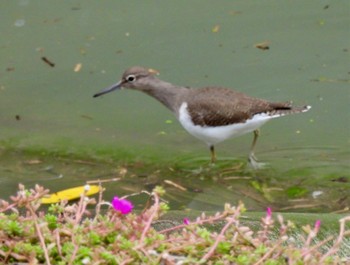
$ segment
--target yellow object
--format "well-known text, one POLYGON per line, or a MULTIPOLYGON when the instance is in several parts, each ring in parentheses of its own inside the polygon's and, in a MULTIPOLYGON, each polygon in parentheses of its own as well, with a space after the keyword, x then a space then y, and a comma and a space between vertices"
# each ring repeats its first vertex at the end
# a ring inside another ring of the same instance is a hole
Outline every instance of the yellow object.
POLYGON ((47 195, 48 196, 41 199, 41 203, 46 204, 58 203, 59 202, 63 200, 72 200, 80 198, 81 195, 85 193, 86 197, 97 193, 100 191, 100 187, 96 185, 84 185, 86 186, 82 186, 71 188, 47 195))

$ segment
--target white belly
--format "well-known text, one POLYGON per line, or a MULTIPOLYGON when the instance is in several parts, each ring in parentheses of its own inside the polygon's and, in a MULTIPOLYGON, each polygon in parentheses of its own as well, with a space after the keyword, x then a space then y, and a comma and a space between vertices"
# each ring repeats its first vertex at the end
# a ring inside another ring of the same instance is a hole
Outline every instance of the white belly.
POLYGON ((188 112, 187 108, 187 104, 185 101, 181 106, 179 112, 179 121, 184 128, 192 135, 201 140, 205 142, 209 145, 214 145, 220 142, 230 138, 237 137, 242 135, 253 131, 259 128, 269 120, 274 118, 266 114, 260 114, 256 115, 251 119, 247 120, 245 123, 241 123, 223 126, 211 127, 210 126, 202 127, 203 126, 193 124, 188 112))

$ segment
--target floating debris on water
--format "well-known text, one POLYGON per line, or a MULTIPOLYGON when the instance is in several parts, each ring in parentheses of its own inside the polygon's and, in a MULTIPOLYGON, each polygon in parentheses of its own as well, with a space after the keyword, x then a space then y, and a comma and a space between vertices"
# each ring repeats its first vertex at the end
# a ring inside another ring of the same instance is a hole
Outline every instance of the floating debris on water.
POLYGON ((23 19, 19 19, 15 21, 14 25, 17 27, 23 27, 25 25, 26 21, 23 19))
POLYGON ((56 66, 55 65, 55 63, 54 63, 45 57, 40 58, 47 64, 52 67, 56 66))
POLYGON ((220 28, 220 25, 216 25, 212 28, 212 32, 215 33, 219 32, 220 28))
POLYGON ((76 64, 74 68, 74 72, 79 72, 80 71, 82 67, 82 63, 77 63, 79 64, 76 64))
POLYGON ((312 192, 312 197, 315 199, 319 197, 319 196, 323 194, 323 191, 316 191, 312 192))
POLYGON ((260 43, 255 44, 255 47, 262 50, 269 50, 270 48, 270 43, 269 41, 265 41, 260 43))

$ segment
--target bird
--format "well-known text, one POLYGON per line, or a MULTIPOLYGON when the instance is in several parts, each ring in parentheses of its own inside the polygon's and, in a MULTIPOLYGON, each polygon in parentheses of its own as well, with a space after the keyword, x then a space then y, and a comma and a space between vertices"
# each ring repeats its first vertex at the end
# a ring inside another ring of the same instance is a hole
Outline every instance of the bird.
POLYGON ((151 68, 147 68, 139 66, 134 66, 125 70, 120 80, 112 86, 108 87, 93 95, 95 98, 113 91, 124 88, 136 90, 143 92, 156 99, 172 112, 183 127, 187 132, 207 144, 211 154, 211 163, 215 163, 216 159, 215 145, 230 138, 238 137, 245 134, 253 132, 253 139, 248 157, 248 161, 252 167, 256 169, 264 167, 264 163, 259 162, 255 155, 255 148, 259 135, 259 128, 269 120, 291 114, 302 113, 310 110, 311 106, 307 105, 303 106, 294 106, 289 102, 272 102, 262 99, 249 96, 241 92, 228 88, 217 86, 211 86, 199 88, 195 88, 175 85, 157 78, 158 72, 151 68))

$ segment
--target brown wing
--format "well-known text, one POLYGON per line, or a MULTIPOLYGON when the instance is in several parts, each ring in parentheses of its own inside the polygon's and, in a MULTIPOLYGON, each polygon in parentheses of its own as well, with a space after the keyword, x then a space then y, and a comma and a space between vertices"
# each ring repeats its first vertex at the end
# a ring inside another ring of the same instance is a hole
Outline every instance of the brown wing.
POLYGON ((204 126, 221 126, 236 123, 243 123, 248 119, 255 115, 255 114, 267 112, 276 113, 277 110, 291 110, 290 103, 271 103, 267 101, 251 97, 239 92, 230 89, 222 88, 216 88, 214 89, 209 87, 196 90, 193 90, 191 100, 187 100, 188 106, 188 110, 192 118, 193 124, 204 126))

